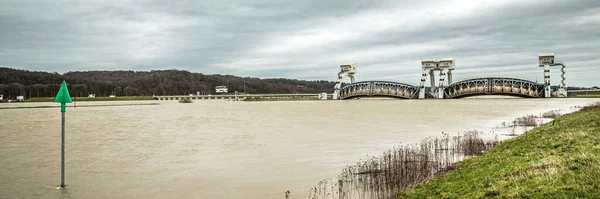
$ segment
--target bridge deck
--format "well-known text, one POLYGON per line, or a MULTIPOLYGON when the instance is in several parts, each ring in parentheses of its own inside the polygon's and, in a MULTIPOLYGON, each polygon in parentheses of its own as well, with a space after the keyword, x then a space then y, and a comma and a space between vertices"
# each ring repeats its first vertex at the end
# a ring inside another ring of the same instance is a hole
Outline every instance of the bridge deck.
MULTIPOLYGON (((462 80, 451 84, 444 88, 444 98, 459 98, 480 95, 501 95, 516 96, 530 98, 542 97, 544 85, 527 80, 503 77, 482 77, 470 79, 462 80)), ((349 99, 361 97, 388 97, 406 99, 414 99, 418 97, 419 90, 417 86, 404 83, 387 81, 362 81, 346 85, 340 89, 340 99, 349 99)), ((434 97, 429 91, 425 94, 429 99, 434 97)))

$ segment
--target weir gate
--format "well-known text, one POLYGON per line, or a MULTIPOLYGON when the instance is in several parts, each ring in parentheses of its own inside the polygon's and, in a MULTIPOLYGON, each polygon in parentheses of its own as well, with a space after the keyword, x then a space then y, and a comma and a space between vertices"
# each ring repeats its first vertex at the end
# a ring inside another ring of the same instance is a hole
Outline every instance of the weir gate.
POLYGON ((532 81, 514 78, 500 77, 482 77, 452 82, 452 72, 455 66, 455 58, 435 60, 423 60, 421 63, 423 72, 421 78, 421 82, 419 86, 412 85, 398 82, 384 81, 367 81, 355 82, 356 69, 355 64, 343 64, 340 66, 341 70, 338 74, 338 79, 334 88, 333 99, 341 99, 341 100, 365 97, 388 97, 404 99, 421 99, 428 98, 451 99, 482 95, 503 95, 530 98, 555 97, 567 97, 565 81, 565 65, 561 62, 554 62, 554 53, 544 53, 539 55, 539 67, 544 67, 544 83, 540 84, 532 81), (561 85, 553 88, 550 84, 549 66, 561 66, 562 78, 561 85), (342 80, 346 77, 350 77, 351 83, 342 87, 342 80), (428 75, 431 83, 429 91, 424 86, 428 75), (439 71, 439 79, 437 88, 435 82, 435 72, 439 71))

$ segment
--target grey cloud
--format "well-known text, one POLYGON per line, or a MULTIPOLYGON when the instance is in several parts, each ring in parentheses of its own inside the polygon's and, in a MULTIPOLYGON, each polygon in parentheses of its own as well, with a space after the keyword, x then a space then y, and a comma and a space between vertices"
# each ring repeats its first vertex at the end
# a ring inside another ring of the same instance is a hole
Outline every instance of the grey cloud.
POLYGON ((594 76, 600 75, 598 53, 600 49, 600 1, 590 0, 562 1, 492 1, 475 6, 482 1, 293 1, 116 1, 82 2, 68 1, 0 1, 0 65, 27 69, 63 72, 78 70, 149 70, 176 68, 205 73, 222 73, 246 76, 334 80, 341 62, 356 62, 359 69, 357 80, 382 79, 416 84, 420 78, 420 59, 455 57, 457 62, 455 79, 483 76, 510 76, 533 80, 543 76, 536 64, 537 52, 552 52, 569 66, 567 76, 569 85, 590 86, 600 84, 594 76), (453 9, 466 10, 452 13, 453 9))

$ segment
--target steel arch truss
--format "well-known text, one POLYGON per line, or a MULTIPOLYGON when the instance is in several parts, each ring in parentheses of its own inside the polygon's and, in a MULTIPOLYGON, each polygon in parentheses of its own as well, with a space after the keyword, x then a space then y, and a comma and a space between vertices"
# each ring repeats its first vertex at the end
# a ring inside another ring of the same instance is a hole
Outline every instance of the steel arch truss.
POLYGON ((453 83, 444 90, 445 94, 445 98, 459 98, 478 95, 505 95, 535 98, 542 97, 544 86, 545 85, 525 80, 512 78, 490 77, 483 78, 478 78, 465 80, 453 83))
POLYGON ((395 82, 383 81, 364 81, 362 82, 358 82, 344 86, 340 92, 340 99, 348 99, 360 97, 389 97, 405 99, 414 99, 418 97, 418 93, 419 91, 418 87, 407 84, 395 82))

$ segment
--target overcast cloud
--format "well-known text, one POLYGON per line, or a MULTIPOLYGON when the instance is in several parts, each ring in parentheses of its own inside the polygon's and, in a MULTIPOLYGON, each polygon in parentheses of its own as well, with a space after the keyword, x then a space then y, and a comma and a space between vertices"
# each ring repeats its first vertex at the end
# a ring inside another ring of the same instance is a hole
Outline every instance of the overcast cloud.
MULTIPOLYGON (((356 1, 338 0, 320 1, 316 0, 238 1, 221 0, 217 1, 127 1, 123 0, 81 1, 54 0, 50 1, 0 0, 0 66, 34 70, 63 72, 90 70, 135 70, 180 69, 209 74, 215 73, 259 77, 277 77, 334 81, 341 63, 353 62, 358 66, 357 80, 386 80, 417 84, 420 79, 420 60, 456 57, 455 80, 484 76, 504 76, 543 81, 543 70, 537 66, 537 54, 544 52, 554 52, 557 59, 567 63, 567 85, 580 86, 600 85, 600 0, 542 0, 534 1, 512 0, 463 0, 441 1, 422 0, 356 1)), ((553 85, 559 82, 560 71, 558 67, 551 72, 553 85)))

